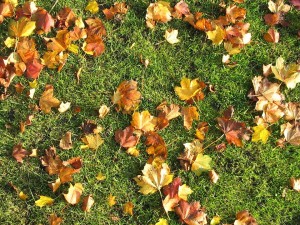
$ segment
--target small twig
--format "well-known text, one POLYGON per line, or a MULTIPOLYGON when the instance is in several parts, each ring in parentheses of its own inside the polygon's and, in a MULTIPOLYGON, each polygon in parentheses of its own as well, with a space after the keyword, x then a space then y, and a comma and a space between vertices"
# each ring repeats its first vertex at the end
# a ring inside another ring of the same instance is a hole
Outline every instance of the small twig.
POLYGON ((59 1, 60 0, 56 0, 49 12, 50 14, 51 12, 57 4, 59 1))
POLYGON ((212 145, 217 142, 222 138, 223 138, 224 134, 223 133, 220 137, 208 145, 204 148, 203 147, 203 151, 212 145))
MULTIPOLYGON (((161 192, 159 188, 158 192, 159 191, 160 196, 162 204, 163 205, 163 197, 161 192)), ((168 212, 165 208, 164 205, 163 207, 164 209, 169 220, 170 220, 170 218, 168 212)))

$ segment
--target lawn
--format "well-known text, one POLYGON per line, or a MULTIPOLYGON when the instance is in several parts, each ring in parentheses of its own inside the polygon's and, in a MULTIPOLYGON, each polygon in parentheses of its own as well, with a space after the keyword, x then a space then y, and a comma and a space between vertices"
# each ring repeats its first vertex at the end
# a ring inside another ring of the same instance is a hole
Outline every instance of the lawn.
MULTIPOLYGON (((128 12, 111 20, 105 19, 102 9, 111 7, 115 1, 98 1, 101 10, 94 15, 84 9, 89 1, 64 0, 54 5, 54 1, 37 1, 37 5, 49 11, 53 17, 64 7, 71 7, 76 15, 84 18, 98 17, 103 21, 107 34, 104 38, 105 52, 97 57, 86 54, 80 47, 78 55, 70 52, 66 64, 59 73, 56 69, 43 68, 37 80, 38 84, 33 99, 27 96, 31 79, 21 76, 15 77, 7 90, 7 97, 0 102, 0 200, 0 224, 47 224, 49 215, 53 213, 62 218, 62 224, 155 224, 162 218, 168 219, 169 224, 180 224, 178 216, 173 212, 169 212, 169 220, 165 212, 158 192, 148 195, 139 192, 139 187, 133 178, 141 174, 148 158, 143 140, 137 146, 141 154, 137 157, 130 156, 115 140, 115 132, 130 125, 132 119, 131 115, 118 112, 112 102, 112 97, 121 83, 126 80, 135 80, 142 97, 137 112, 147 110, 153 115, 158 116, 157 106, 164 101, 182 106, 189 106, 186 102, 179 99, 174 90, 184 76, 190 79, 197 78, 207 84, 204 100, 193 102, 201 116, 198 122, 193 122, 192 129, 188 130, 183 126, 183 119, 178 117, 171 121, 169 126, 159 132, 166 144, 168 150, 167 163, 174 177, 178 177, 194 191, 188 198, 188 202, 199 201, 206 211, 208 222, 217 214, 221 217, 221 224, 233 224, 239 211, 248 210, 260 225, 293 225, 300 224, 300 194, 291 188, 290 181, 291 177, 300 178, 300 154, 299 147, 288 143, 282 149, 275 144, 280 137, 280 125, 284 123, 283 118, 270 126, 271 135, 266 143, 245 141, 242 147, 228 144, 224 152, 216 152, 215 145, 227 142, 218 126, 217 118, 230 106, 234 107, 234 120, 243 122, 249 127, 255 127, 254 118, 262 113, 255 110, 255 104, 247 96, 252 87, 252 79, 256 76, 263 75, 262 65, 275 64, 277 58, 282 57, 289 63, 296 63, 300 55, 300 40, 297 33, 300 29, 300 12, 293 7, 285 16, 290 26, 275 25, 281 36, 277 44, 265 42, 263 36, 270 27, 263 20, 265 14, 270 13, 267 0, 247 0, 238 6, 245 8, 247 12, 245 22, 250 23, 251 42, 243 48, 239 54, 231 56, 231 61, 236 62, 236 66, 228 66, 222 63, 222 56, 227 53, 222 44, 214 45, 204 32, 195 29, 188 23, 180 19, 174 19, 167 23, 157 23, 154 29, 147 28, 145 19, 147 8, 151 2, 143 0, 127 0, 128 12), (210 182, 207 172, 197 175, 193 172, 183 170, 177 157, 184 151, 184 143, 192 142, 195 138, 195 131, 200 120, 208 123, 209 129, 204 140, 205 154, 212 158, 212 167, 220 177, 216 184, 210 182), (80 156, 83 162, 81 170, 73 176, 73 181, 63 184, 54 194, 47 184, 53 182, 58 177, 49 175, 41 163, 40 159, 50 147, 54 147, 62 160, 80 156), (54 108, 49 114, 31 109, 38 104, 47 84, 53 85, 55 97, 64 102, 71 102, 71 109, 61 114, 54 108), (84 132, 81 127, 86 120, 92 120, 104 129, 100 134, 105 142, 96 150, 82 149, 84 132), (62 193, 68 193, 69 183, 82 183, 84 189, 82 197, 91 194, 95 201, 90 212, 85 212, 81 209, 82 201, 75 205, 67 204, 62 193), (18 163, 12 156, 13 147, 19 143, 29 152, 33 149, 38 149, 38 157, 25 157, 22 163, 18 163), (72 134, 73 148, 69 150, 60 149, 59 144, 62 137, 69 130, 72 134), (172 45, 164 39, 165 30, 177 29, 180 42, 172 45), (41 207, 34 205, 41 195, 55 199, 54 204, 41 207), (25 121, 28 115, 34 115, 31 126, 26 126, 25 132, 20 132, 20 123, 25 121), (111 108, 106 118, 99 118, 98 109, 104 104, 111 108), (133 216, 123 213, 123 205, 127 202, 133 202, 133 216), (18 94, 13 86, 21 81, 25 88, 22 94, 18 94), (12 185, 29 196, 26 200, 21 200, 12 185), (116 204, 110 207, 107 200, 110 194, 116 197, 116 204), (99 181, 95 178, 99 172, 106 176, 105 180, 99 181), (75 74, 81 69, 79 83, 75 74), (141 62, 147 59, 150 63, 147 67, 141 62), (208 85, 213 85, 215 92, 209 91, 208 85)), ((213 19, 224 13, 218 0, 199 1, 187 0, 191 12, 202 12, 206 18, 213 19)), ((7 57, 14 49, 5 47, 4 42, 8 36, 8 26, 12 18, 5 18, 0 27, 0 57, 7 57)), ((281 91, 285 96, 285 102, 300 102, 300 83, 293 89, 288 89, 281 83, 281 91)), ((54 30, 41 36, 36 34, 30 35, 37 41, 37 48, 41 56, 47 50, 42 36, 55 37, 54 30)), ((270 74, 270 81, 280 83, 270 74)), ((170 1, 173 6, 179 1, 170 1)), ((225 1, 229 5, 234 1, 225 1)), ((2 95, 4 88, 0 86, 2 95)))

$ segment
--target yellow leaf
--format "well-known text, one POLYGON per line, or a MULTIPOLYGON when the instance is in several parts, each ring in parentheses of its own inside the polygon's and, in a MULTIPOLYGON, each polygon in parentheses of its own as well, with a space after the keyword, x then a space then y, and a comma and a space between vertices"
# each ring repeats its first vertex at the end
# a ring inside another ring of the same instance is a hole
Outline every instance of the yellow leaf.
POLYGON ((85 147, 81 149, 89 148, 93 150, 99 149, 98 148, 99 146, 103 144, 104 141, 99 134, 89 134, 85 136, 82 139, 82 141, 88 146, 83 146, 85 147))
POLYGON ((7 37, 5 41, 4 42, 5 46, 9 48, 11 48, 15 46, 16 40, 16 39, 8 37, 7 37))
POLYGON ((135 128, 139 130, 141 130, 145 132, 152 131, 154 131, 155 126, 157 121, 155 117, 151 116, 149 112, 147 110, 140 113, 138 112, 133 113, 132 118, 131 125, 135 128))
POLYGON ((191 82, 191 80, 187 78, 183 78, 180 83, 181 85, 181 87, 176 86, 175 89, 176 94, 178 95, 181 100, 187 100, 193 97, 200 91, 201 91, 201 87, 199 82, 198 79, 193 79, 191 82))
POLYGON ((123 209, 124 214, 127 214, 132 216, 133 214, 133 208, 134 206, 132 202, 128 202, 124 204, 123 209))
POLYGON ((27 195, 23 193, 23 192, 22 190, 19 194, 19 197, 21 200, 25 200, 29 197, 27 195))
POLYGON ((9 3, 11 3, 15 8, 18 4, 18 0, 5 0, 2 2, 9 3))
POLYGON ((71 44, 67 46, 67 49, 71 52, 75 54, 78 54, 79 50, 79 46, 78 46, 74 44, 71 44))
POLYGON ((216 225, 220 224, 221 218, 220 216, 214 216, 211 221, 210 224, 211 225, 216 225))
POLYGON ((253 127, 254 132, 252 136, 252 142, 257 142, 261 140, 264 144, 266 143, 270 135, 270 133, 267 129, 263 124, 260 124, 260 125, 253 127))
POLYGON ((46 205, 52 205, 54 201, 55 200, 51 198, 46 196, 40 196, 40 199, 36 201, 35 200, 35 205, 41 207, 45 206, 46 205))
POLYGON ((162 188, 162 187, 167 185, 172 182, 173 178, 173 175, 170 175, 170 169, 166 163, 163 163, 160 167, 156 167, 151 164, 146 164, 143 170, 142 169, 143 176, 140 175, 134 178, 134 179, 141 188, 139 192, 140 192, 145 195, 151 194, 154 193, 162 188))
POLYGON ((202 172, 211 170, 211 168, 210 164, 212 160, 208 155, 198 154, 195 161, 194 162, 191 169, 196 175, 200 175, 202 172))
POLYGON ((102 105, 99 110, 99 118, 103 119, 109 112, 110 110, 110 108, 105 105, 102 105))
POLYGON ((199 113, 197 112, 197 108, 194 106, 190 106, 192 107, 183 107, 181 111, 182 115, 183 115, 184 123, 184 127, 189 130, 192 128, 192 124, 194 120, 199 120, 199 113))
POLYGON ((35 89, 37 87, 38 83, 36 79, 31 82, 29 82, 29 85, 31 89, 35 89))
POLYGON ((237 54, 241 52, 240 48, 236 47, 233 47, 232 43, 228 42, 225 42, 224 45, 225 50, 227 51, 229 55, 232 55, 237 54))
POLYGON ((219 26, 218 27, 217 25, 215 30, 206 32, 206 33, 208 37, 208 39, 209 39, 214 43, 212 44, 219 45, 220 45, 223 41, 226 35, 226 33, 224 29, 219 26))
POLYGON ((187 196, 193 192, 190 187, 188 187, 185 183, 184 185, 180 185, 178 191, 178 196, 182 199, 186 201, 187 201, 187 196))
POLYGON ((102 181, 106 179, 106 175, 105 177, 101 172, 99 172, 96 177, 96 178, 98 181, 102 181))
POLYGON ((93 14, 95 14, 99 11, 99 7, 96 0, 93 0, 89 2, 85 9, 85 10, 89 11, 93 14))
POLYGON ((139 155, 139 151, 135 146, 133 147, 128 148, 126 152, 131 155, 135 157, 138 157, 139 155))
POLYGON ((65 200, 69 203, 73 205, 79 203, 80 199, 81 196, 84 189, 81 183, 75 183, 74 187, 70 182, 70 188, 69 186, 68 192, 67 194, 63 194, 65 198, 65 200))
POLYGON ((178 30, 169 30, 171 31, 166 30, 164 37, 167 41, 168 42, 171 44, 174 44, 179 42, 180 40, 177 38, 178 34, 178 30))
POLYGON ((159 222, 158 222, 154 225, 168 225, 168 221, 166 219, 162 218, 161 219, 160 217, 159 222))
POLYGON ((23 17, 18 20, 19 21, 11 20, 11 22, 9 24, 8 32, 10 36, 15 37, 26 37, 31 35, 36 27, 35 22, 36 21, 29 21, 31 20, 25 17, 23 17))
POLYGON ((117 196, 113 196, 112 194, 110 194, 107 200, 110 207, 114 206, 116 203, 116 199, 115 201, 116 197, 117 196))

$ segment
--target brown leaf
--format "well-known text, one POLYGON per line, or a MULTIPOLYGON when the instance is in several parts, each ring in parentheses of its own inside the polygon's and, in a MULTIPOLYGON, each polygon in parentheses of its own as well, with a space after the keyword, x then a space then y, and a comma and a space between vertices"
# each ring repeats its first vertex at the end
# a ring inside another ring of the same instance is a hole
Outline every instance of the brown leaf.
POLYGON ((279 17, 281 17, 279 13, 272 13, 270 14, 266 14, 264 17, 265 23, 270 26, 273 26, 280 23, 281 18, 279 17))
POLYGON ((45 91, 43 93, 40 99, 39 104, 39 105, 41 109, 44 113, 50 113, 52 107, 58 108, 60 104, 60 101, 53 96, 53 93, 54 89, 52 85, 46 85, 45 91))
POLYGON ((28 154, 28 152, 24 149, 23 148, 21 143, 18 144, 13 147, 13 149, 12 156, 18 161, 16 162, 23 163, 23 158, 27 156, 28 154))
POLYGON ((284 116, 284 105, 280 105, 275 103, 268 103, 265 107, 263 111, 262 117, 266 122, 271 123, 275 123, 281 118, 284 116))
POLYGON ((180 217, 180 221, 189 225, 207 225, 206 214, 203 209, 200 208, 200 203, 198 202, 194 202, 190 204, 187 202, 183 200, 182 199, 179 203, 179 206, 175 208, 175 210, 176 214, 180 217))
POLYGON ((230 21, 232 23, 236 23, 236 21, 244 20, 246 16, 246 9, 242 8, 239 7, 235 5, 231 5, 226 8, 226 16, 229 22, 230 21))
POLYGON ((90 18, 84 21, 88 24, 87 31, 88 38, 89 37, 93 37, 93 38, 97 37, 102 38, 104 36, 106 36, 106 30, 104 25, 102 21, 98 18, 90 18))
POLYGON ((93 120, 87 120, 82 124, 81 128, 85 135, 86 134, 93 134, 95 129, 97 129, 97 125, 95 121, 93 120))
POLYGON ((23 86, 21 82, 17 82, 19 83, 15 84, 15 89, 18 94, 21 94, 25 88, 24 85, 23 86))
POLYGON ((267 33, 264 34, 264 39, 268 42, 274 43, 278 43, 279 42, 279 38, 280 36, 279 32, 272 28, 270 28, 267 33))
POLYGON ((236 219, 234 223, 234 224, 249 225, 258 225, 258 224, 255 219, 247 210, 245 210, 238 212, 236 215, 236 219))
POLYGON ((50 188, 51 188, 53 192, 56 192, 60 186, 61 184, 60 178, 56 179, 56 181, 52 183, 48 184, 50 188))
POLYGON ((117 110, 123 110, 123 112, 128 113, 129 113, 137 108, 141 100, 141 94, 137 89, 137 82, 132 80, 130 81, 123 81, 119 86, 113 96, 112 99, 113 104, 117 104, 118 105, 117 110))
POLYGON ((165 23, 171 20, 172 19, 171 15, 172 11, 172 9, 169 2, 161 1, 159 1, 155 3, 150 3, 150 4, 147 9, 146 18, 146 23, 149 28, 154 28, 156 22, 161 22, 165 23))
POLYGON ((219 178, 219 175, 213 170, 212 170, 210 171, 209 172, 209 177, 211 182, 215 184, 215 182, 216 184, 219 178))
POLYGON ((120 145, 121 146, 125 148, 128 148, 136 146, 140 138, 134 135, 134 130, 135 130, 132 126, 128 126, 123 130, 117 130, 115 133, 115 139, 120 145))
POLYGON ((37 12, 33 15, 32 20, 35 21, 36 21, 36 25, 38 34, 46 33, 50 32, 52 27, 54 27, 54 20, 52 17, 45 9, 39 8, 37 12))
POLYGON ((93 36, 87 38, 82 47, 85 52, 86 53, 95 57, 96 57, 104 53, 105 49, 105 46, 103 40, 100 38, 96 38, 93 36))
POLYGON ((197 108, 194 106, 190 106, 192 107, 183 107, 181 111, 182 117, 183 115, 184 123, 184 127, 188 130, 190 130, 192 128, 192 124, 193 120, 199 120, 199 113, 197 112, 197 108))
POLYGON ((284 117, 285 115, 284 119, 289 121, 292 120, 300 120, 300 103, 296 103, 290 102, 285 105, 284 117))
POLYGON ((160 130, 168 126, 170 120, 175 118, 181 115, 180 111, 179 113, 180 108, 178 105, 174 104, 170 104, 170 106, 167 106, 167 104, 165 101, 161 103, 156 109, 161 111, 158 116, 157 119, 157 126, 159 130, 160 130))
POLYGON ((71 26, 75 23, 76 17, 75 13, 73 12, 71 8, 67 7, 65 7, 58 12, 56 25, 54 25, 58 28, 63 29, 67 28, 71 26))
POLYGON ((296 122, 297 123, 288 123, 281 125, 281 132, 284 136, 285 141, 286 141, 291 144, 296 146, 300 145, 300 123, 296 122))
POLYGON ((89 195, 87 196, 83 199, 82 210, 86 212, 90 212, 90 210, 94 203, 95 202, 92 196, 93 195, 89 195))
POLYGON ((45 155, 40 158, 42 165, 47 168, 45 168, 49 175, 58 174, 63 167, 63 163, 58 155, 56 155, 56 149, 53 147, 48 148, 50 149, 45 150, 45 155))
POLYGON ((103 12, 106 18, 107 19, 109 20, 114 18, 115 15, 120 14, 126 14, 128 10, 128 7, 125 2, 119 3, 117 2, 113 4, 115 5, 109 8, 109 9, 107 8, 103 10, 103 12))
POLYGON ((48 218, 49 225, 60 225, 62 222, 63 221, 62 218, 58 217, 57 216, 55 213, 54 214, 50 214, 50 216, 48 218))
POLYGON ((70 188, 69 186, 68 192, 67 194, 63 194, 65 198, 66 201, 72 205, 78 204, 83 191, 83 187, 81 183, 75 183, 74 187, 70 182, 70 188))
POLYGON ((184 15, 186 16, 190 14, 190 12, 188 4, 182 0, 181 1, 177 3, 174 7, 174 12, 172 14, 173 17, 176 18, 182 18, 183 14, 184 15))
POLYGON ((72 136, 71 132, 67 131, 69 132, 66 132, 66 133, 60 141, 60 144, 59 145, 61 149, 67 150, 72 148, 73 147, 72 145, 71 134, 72 136))
POLYGON ((123 209, 123 213, 126 214, 131 215, 132 217, 133 213, 133 210, 134 206, 132 202, 128 202, 124 204, 123 209))
POLYGON ((300 192, 300 179, 296 179, 293 177, 292 179, 291 177, 290 184, 291 186, 295 191, 300 192))
POLYGON ((81 157, 74 157, 70 159, 67 159, 69 160, 63 162, 64 166, 66 166, 70 165, 71 167, 75 169, 79 169, 81 168, 83 163, 81 157))
POLYGON ((148 154, 152 156, 148 161, 148 163, 152 163, 152 162, 155 158, 160 157, 162 161, 165 161, 167 157, 167 148, 165 142, 161 136, 155 132, 147 132, 145 136, 146 136, 146 140, 145 143, 148 147, 146 151, 147 151, 148 154))
POLYGON ((25 17, 30 18, 38 9, 35 2, 31 1, 26 1, 23 5, 17 8, 16 13, 16 19, 18 19, 22 17, 25 17))
POLYGON ((17 44, 17 52, 25 64, 29 64, 33 62, 34 60, 38 60, 39 59, 39 55, 37 50, 36 49, 36 45, 34 39, 24 38, 22 38, 17 44))

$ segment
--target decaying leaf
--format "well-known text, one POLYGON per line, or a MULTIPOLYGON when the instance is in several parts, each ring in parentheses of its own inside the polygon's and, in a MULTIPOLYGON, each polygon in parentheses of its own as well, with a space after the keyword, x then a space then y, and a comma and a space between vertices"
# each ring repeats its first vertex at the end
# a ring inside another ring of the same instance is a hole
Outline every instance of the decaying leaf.
POLYGON ((300 120, 300 103, 296 103, 290 102, 285 105, 284 117, 285 115, 284 119, 289 121, 294 120, 300 120))
POLYGON ((70 102, 66 102, 66 103, 61 102, 61 103, 58 109, 59 112, 62 113, 66 112, 69 108, 70 110, 71 103, 70 102))
POLYGON ((72 136, 71 132, 67 131, 69 132, 66 132, 66 133, 60 141, 60 144, 59 145, 61 149, 67 150, 72 148, 73 147, 72 145, 71 134, 72 136))
POLYGON ((81 196, 83 191, 83 187, 81 183, 75 183, 74 187, 70 182, 70 188, 69 186, 68 192, 67 194, 63 194, 65 198, 66 201, 71 204, 74 205, 79 203, 80 199, 81 196))
POLYGON ((25 158, 28 154, 28 152, 24 149, 23 148, 21 143, 18 144, 13 147, 13 149, 12 156, 18 161, 16 162, 23 163, 23 158, 25 158))
POLYGON ((42 165, 47 168, 45 168, 49 175, 51 175, 58 174, 60 170, 63 166, 63 163, 60 158, 56 153, 56 149, 53 147, 50 148, 46 150, 45 151, 45 155, 40 158, 42 165))
POLYGON ((197 112, 197 108, 194 106, 190 106, 192 107, 183 107, 181 111, 182 115, 183 115, 184 123, 184 127, 188 130, 190 130, 192 128, 192 124, 194 120, 199 120, 199 113, 197 112))
POLYGON ((291 186, 295 191, 300 192, 300 179, 296 179, 293 177, 292 179, 291 177, 290 184, 291 186))
POLYGON ((99 118, 103 119, 109 112, 110 110, 110 108, 105 105, 102 105, 99 110, 99 118))
POLYGON ((137 90, 137 82, 132 80, 130 81, 123 81, 119 86, 114 94, 112 98, 113 103, 118 105, 117 109, 118 111, 123 110, 123 112, 128 113, 129 113, 137 108, 140 102, 141 97, 141 93, 137 90))
POLYGON ((54 214, 50 214, 48 218, 49 225, 60 225, 62 222, 63 221, 62 218, 58 217, 57 216, 55 213, 54 214))
POLYGON ((90 212, 90 210, 94 203, 95 202, 92 196, 93 195, 89 195, 85 197, 84 197, 82 206, 82 210, 86 212, 90 212))
POLYGON ((135 129, 131 126, 130 126, 128 127, 127 127, 123 130, 117 130, 115 133, 115 139, 120 145, 121 146, 125 148, 128 148, 136 146, 139 140, 139 137, 134 135, 134 133, 135 129))
POLYGON ((132 217, 133 213, 133 210, 134 206, 132 202, 128 202, 124 204, 123 207, 123 213, 126 214, 131 215, 132 217))
POLYGON ((178 207, 175 208, 175 210, 176 214, 180 217, 180 221, 183 223, 190 225, 206 225, 207 223, 206 214, 204 210, 200 208, 200 203, 198 202, 194 202, 190 204, 187 202, 183 200, 182 199, 179 203, 178 207))
POLYGON ((44 92, 43 93, 40 99, 39 104, 39 105, 41 109, 44 113, 49 113, 51 112, 51 108, 54 107, 58 108, 60 104, 60 101, 53 96, 53 93, 54 89, 52 85, 47 85, 44 92))
POLYGON ((126 14, 128 10, 128 7, 125 2, 121 2, 121 3, 116 2, 112 7, 104 9, 103 12, 106 18, 107 19, 109 20, 114 18, 116 15, 121 14, 126 14))
POLYGON ((209 155, 204 155, 201 153, 199 154, 198 154, 195 160, 192 164, 191 169, 196 175, 201 175, 202 172, 211 170, 211 165, 210 165, 212 160, 209 155))
POLYGON ((183 14, 185 16, 187 16, 191 14, 190 11, 188 4, 182 0, 181 1, 177 3, 174 7, 174 12, 172 14, 173 17, 176 18, 182 18, 183 14))
POLYGON ((164 140, 158 133, 154 132, 148 132, 144 135, 146 136, 146 140, 145 143, 147 146, 146 152, 151 156, 148 160, 147 162, 150 163, 156 159, 160 158, 160 161, 164 162, 167 158, 167 149, 166 144, 164 140))
POLYGON ((264 34, 264 39, 268 42, 274 43, 278 43, 279 42, 279 38, 280 36, 279 32, 274 29, 275 28, 270 28, 267 33, 264 34))
POLYGON ((296 122, 297 123, 289 123, 288 121, 288 123, 281 125, 281 134, 285 135, 284 136, 284 140, 289 143, 296 146, 300 145, 300 123, 296 122))
POLYGON ((35 200, 35 205, 41 207, 48 205, 52 205, 54 203, 54 199, 51 198, 47 196, 40 196, 40 197, 36 202, 35 200))
POLYGON ((219 179, 219 175, 213 170, 209 171, 209 177, 211 182, 213 183, 217 183, 218 179, 219 179))
POLYGON ((238 212, 236 215, 236 219, 234 223, 234 225, 258 225, 258 224, 255 219, 247 210, 245 210, 238 212))
POLYGON ((50 188, 51 188, 53 192, 56 192, 60 186, 61 184, 60 178, 56 179, 56 181, 52 183, 48 184, 50 188))
POLYGON ((170 175, 170 169, 166 163, 163 163, 160 168, 154 167, 154 166, 150 164, 146 164, 143 170, 142 171, 143 175, 142 176, 140 175, 134 178, 134 179, 141 188, 139 191, 140 192, 145 195, 151 194, 154 193, 162 188, 172 182, 173 176, 174 175, 170 175))

